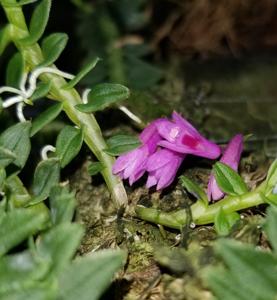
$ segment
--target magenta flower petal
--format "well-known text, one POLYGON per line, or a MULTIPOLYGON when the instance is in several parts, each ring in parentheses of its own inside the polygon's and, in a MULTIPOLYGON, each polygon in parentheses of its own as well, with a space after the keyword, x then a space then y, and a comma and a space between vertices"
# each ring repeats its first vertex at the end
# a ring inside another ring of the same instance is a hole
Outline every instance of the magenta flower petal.
POLYGON ((179 168, 186 155, 182 154, 166 149, 159 149, 158 151, 150 156, 147 163, 147 171, 149 172, 149 176, 146 185, 148 188, 152 186, 157 185, 157 190, 163 189, 171 184, 174 179, 179 168))
POLYGON ((149 188, 157 184, 157 180, 154 174, 152 176, 151 174, 150 172, 146 183, 146 187, 149 188))
POLYGON ((180 153, 185 153, 208 158, 213 159, 217 158, 221 152, 219 146, 203 137, 190 123, 175 112, 172 116, 174 122, 164 120, 157 128, 158 132, 165 139, 158 142, 158 145, 180 153))
POLYGON ((113 173, 118 175, 122 178, 125 179, 129 178, 130 186, 141 177, 142 177, 146 170, 146 164, 149 156, 156 151, 157 145, 161 138, 157 130, 157 125, 164 120, 162 119, 158 119, 150 124, 144 129, 140 135, 140 139, 142 142, 141 146, 127 153, 123 154, 119 156, 114 164, 112 169, 113 173))
MULTIPOLYGON (((237 171, 243 148, 243 135, 239 134, 237 134, 231 139, 226 148, 220 160, 220 162, 224 163, 230 167, 235 171, 237 171)), ((224 195, 224 194, 220 189, 217 184, 214 176, 212 175, 211 174, 208 185, 208 190, 207 192, 209 200, 217 200, 221 199, 224 195)))

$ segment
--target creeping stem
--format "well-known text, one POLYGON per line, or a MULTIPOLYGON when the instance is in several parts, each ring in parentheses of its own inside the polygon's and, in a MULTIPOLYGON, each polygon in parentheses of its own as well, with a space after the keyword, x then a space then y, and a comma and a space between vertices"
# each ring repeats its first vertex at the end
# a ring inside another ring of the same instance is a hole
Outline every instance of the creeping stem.
MULTIPOLYGON (((43 82, 51 82, 51 89, 49 93, 49 98, 63 102, 63 109, 72 122, 84 130, 84 139, 86 143, 91 150, 104 167, 102 173, 113 199, 118 207, 125 206, 127 203, 127 195, 121 180, 116 176, 112 174, 112 166, 114 162, 114 158, 106 154, 103 150, 107 147, 98 124, 93 114, 88 114, 80 112, 75 109, 76 105, 81 103, 81 98, 78 92, 73 88, 66 90, 62 87, 67 83, 63 78, 54 74, 44 74, 39 77, 43 82)), ((37 43, 29 45, 21 41, 22 39, 28 37, 29 33, 21 7, 11 5, 16 3, 16 0, 10 0, 8 6, 2 5, 11 26, 11 38, 15 45, 22 54, 28 68, 31 70, 43 61, 43 55, 40 47, 37 43)))
MULTIPOLYGON (((221 200, 216 203, 205 206, 202 202, 198 201, 190 207, 192 216, 192 222, 198 225, 202 225, 206 224, 213 223, 216 215, 221 208, 225 213, 230 213, 255 206, 260 204, 265 203, 265 198, 260 190, 262 189, 260 187, 254 191, 250 192, 240 196, 228 196, 221 200)), ((160 224, 172 228, 181 229, 186 224, 187 220, 187 210, 184 209, 173 212, 168 213, 160 211, 156 209, 137 206, 136 211, 138 217, 144 220, 155 223, 160 224)))

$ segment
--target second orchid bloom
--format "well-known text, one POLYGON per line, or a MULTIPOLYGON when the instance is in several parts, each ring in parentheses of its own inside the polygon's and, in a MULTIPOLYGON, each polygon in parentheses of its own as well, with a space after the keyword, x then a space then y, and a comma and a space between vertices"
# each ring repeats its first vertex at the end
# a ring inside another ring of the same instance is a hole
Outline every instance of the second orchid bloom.
POLYGON ((214 143, 208 140, 199 133, 190 123, 175 112, 173 112, 171 121, 165 118, 156 120, 151 123, 144 129, 140 135, 141 146, 133 150, 118 157, 113 167, 113 173, 118 175, 123 179, 129 179, 130 186, 148 171, 147 187, 156 186, 157 190, 163 189, 172 183, 181 164, 187 154, 199 156, 212 159, 218 158, 221 152, 220 147, 214 143))

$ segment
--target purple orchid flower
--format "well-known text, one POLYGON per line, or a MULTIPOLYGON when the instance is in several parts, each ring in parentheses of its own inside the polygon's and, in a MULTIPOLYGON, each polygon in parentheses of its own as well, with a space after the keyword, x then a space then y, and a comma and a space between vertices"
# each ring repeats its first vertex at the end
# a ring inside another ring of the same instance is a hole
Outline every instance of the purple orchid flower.
POLYGON ((149 156, 155 152, 157 147, 158 142, 162 139, 157 130, 157 126, 162 123, 166 119, 157 119, 148 125, 141 133, 139 137, 140 141, 143 142, 141 146, 118 157, 116 161, 113 166, 112 170, 114 174, 118 174, 121 178, 121 179, 125 179, 129 178, 129 184, 131 185, 140 178, 142 177, 146 170, 147 161, 149 156))
MULTIPOLYGON (((234 170, 237 171, 241 155, 243 148, 243 135, 239 134, 236 134, 231 140, 228 144, 220 160, 220 162, 224 163, 230 167, 234 170)), ((224 195, 224 194, 220 189, 217 184, 214 176, 212 175, 211 175, 209 180, 208 187, 208 197, 210 201, 213 200, 217 200, 221 199, 224 195)))
POLYGON ((191 154, 207 158, 214 159, 220 155, 221 151, 219 146, 203 137, 191 124, 177 113, 173 111, 172 118, 173 122, 166 120, 161 123, 157 129, 159 133, 163 138, 158 144, 158 145, 176 152, 187 154, 191 154))
POLYGON ((176 175, 177 171, 180 166, 186 155, 186 154, 179 153, 166 149, 160 149, 157 151, 148 158, 147 165, 147 170, 149 174, 148 179, 146 184, 147 188, 157 185, 157 190, 160 190, 170 185, 174 179, 176 175))

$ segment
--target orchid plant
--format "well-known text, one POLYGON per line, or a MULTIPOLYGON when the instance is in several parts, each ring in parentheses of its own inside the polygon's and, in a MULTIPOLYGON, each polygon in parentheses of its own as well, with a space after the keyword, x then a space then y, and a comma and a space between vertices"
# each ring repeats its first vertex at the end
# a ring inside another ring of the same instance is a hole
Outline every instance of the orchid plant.
MULTIPOLYGON (((138 216, 143 219, 149 221, 170 227, 181 229, 189 221, 191 226, 214 223, 218 231, 226 233, 239 217, 237 211, 264 203, 276 203, 277 197, 275 191, 277 180, 277 160, 273 163, 269 171, 266 181, 253 191, 249 191, 243 180, 237 172, 243 148, 243 137, 240 133, 231 139, 220 160, 216 163, 208 184, 207 193, 185 176, 181 176, 181 182, 186 189, 198 199, 191 207, 191 221, 188 217, 187 210, 181 210, 169 213, 162 212, 155 209, 138 206, 136 210, 138 216), (208 202, 220 200, 216 203, 209 204, 208 202)), ((173 112, 171 121, 165 118, 154 121, 141 132, 140 136, 141 146, 119 157, 113 167, 113 172, 123 179, 128 179, 131 185, 148 171, 148 177, 146 185, 149 188, 156 185, 157 190, 164 189, 172 183, 181 164, 188 154, 213 159, 219 158, 221 151, 219 146, 203 137, 191 124, 177 113, 173 112)))

